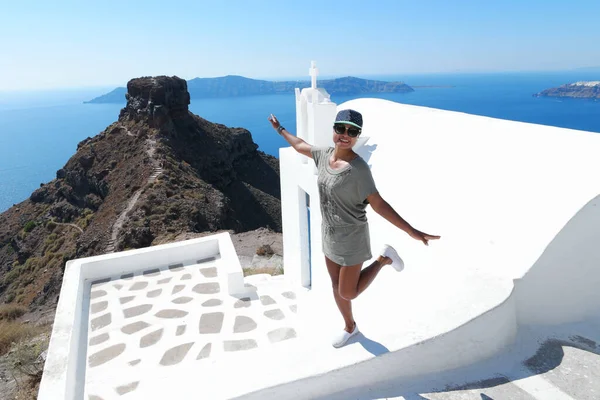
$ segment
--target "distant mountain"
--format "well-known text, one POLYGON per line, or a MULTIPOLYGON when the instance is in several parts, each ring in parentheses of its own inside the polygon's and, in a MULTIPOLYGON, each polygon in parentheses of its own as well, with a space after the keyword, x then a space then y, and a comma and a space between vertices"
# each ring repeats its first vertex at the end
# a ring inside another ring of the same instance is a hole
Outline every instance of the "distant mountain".
MULTIPOLYGON (((230 75, 216 78, 195 78, 187 81, 188 90, 191 98, 215 98, 249 96, 293 93, 295 88, 305 88, 310 86, 310 81, 269 81, 252 79, 240 76, 230 75)), ((331 94, 346 94, 379 93, 383 92, 396 93, 411 92, 415 90, 402 82, 392 82, 373 80, 369 80, 353 77, 345 77, 335 79, 319 81, 318 86, 324 88, 331 94)), ((98 104, 103 103, 125 103, 127 88, 119 87, 112 91, 84 103, 98 104)))
POLYGON ((534 95, 534 97, 560 97, 577 98, 600 99, 600 81, 582 81, 563 85, 559 87, 547 89, 534 95))
POLYGON ((126 97, 127 89, 124 87, 118 87, 110 92, 95 98, 89 101, 84 101, 85 104, 90 103, 94 103, 98 104, 103 103, 126 103, 126 97))

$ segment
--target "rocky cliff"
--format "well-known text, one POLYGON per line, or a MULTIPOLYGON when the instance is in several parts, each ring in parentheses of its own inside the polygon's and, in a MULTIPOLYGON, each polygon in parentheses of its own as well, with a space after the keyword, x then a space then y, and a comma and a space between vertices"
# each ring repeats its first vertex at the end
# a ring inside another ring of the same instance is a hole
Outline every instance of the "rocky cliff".
POLYGON ((600 99, 600 81, 583 81, 575 83, 566 84, 559 87, 547 89, 534 95, 534 97, 560 97, 577 98, 600 99))
POLYGON ((28 306, 55 304, 60 288, 64 263, 70 259, 101 254, 117 250, 138 248, 171 241, 187 234, 224 230, 239 232, 265 227, 281 231, 279 172, 277 159, 258 151, 249 131, 239 128, 233 129, 204 119, 187 111, 190 99, 186 81, 175 77, 160 76, 134 79, 127 84, 127 104, 121 111, 117 121, 95 136, 78 144, 76 153, 56 175, 56 179, 40 187, 25 201, 0 214, 0 302, 13 302, 28 306))

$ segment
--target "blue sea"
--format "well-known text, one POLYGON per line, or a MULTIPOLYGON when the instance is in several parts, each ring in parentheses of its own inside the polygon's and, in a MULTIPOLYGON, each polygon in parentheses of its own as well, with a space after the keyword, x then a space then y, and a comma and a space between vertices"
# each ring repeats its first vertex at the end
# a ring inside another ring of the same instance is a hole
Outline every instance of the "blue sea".
MULTIPOLYGON (((109 91, 114 88, 89 89, 19 93, 0 92, 0 212, 24 200, 39 186, 55 178, 57 172, 76 151, 77 144, 83 139, 94 136, 116 120, 123 105, 82 104, 87 100, 109 91)), ((596 72, 582 70, 565 72, 425 75, 360 76, 366 78, 392 81, 401 80, 412 86, 439 86, 427 88, 415 88, 415 92, 402 94, 379 94, 370 96, 407 104, 418 105, 506 119, 596 132, 600 132, 600 101, 547 98, 536 98, 531 95, 545 89, 581 80, 600 80, 600 71, 596 72)), ((260 150, 277 157, 279 148, 288 144, 271 129, 267 118, 270 113, 276 114, 284 126, 295 128, 295 101, 292 94, 236 98, 191 100, 190 110, 203 118, 232 127, 243 127, 250 131, 260 150)), ((332 96, 332 100, 339 104, 355 97, 350 96, 332 96)))

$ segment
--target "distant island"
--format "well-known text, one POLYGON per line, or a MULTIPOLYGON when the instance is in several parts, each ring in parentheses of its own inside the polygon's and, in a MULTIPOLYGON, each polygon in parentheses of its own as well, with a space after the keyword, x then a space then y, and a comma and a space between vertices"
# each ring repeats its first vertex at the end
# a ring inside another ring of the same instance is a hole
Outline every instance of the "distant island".
MULTIPOLYGON (((215 78, 195 78, 187 81, 187 88, 191 98, 212 98, 233 97, 293 93, 296 87, 301 89, 310 87, 310 81, 269 81, 252 79, 240 76, 229 75, 215 78)), ((330 80, 319 80, 318 85, 334 95, 344 95, 368 93, 401 93, 414 92, 413 88, 402 82, 392 82, 364 79, 353 77, 344 77, 330 80)), ((127 88, 119 87, 112 91, 84 103, 88 104, 125 103, 127 88)))
POLYGON ((578 82, 567 84, 554 88, 547 89, 534 95, 534 97, 558 97, 577 98, 596 99, 600 99, 600 81, 581 81, 578 82))

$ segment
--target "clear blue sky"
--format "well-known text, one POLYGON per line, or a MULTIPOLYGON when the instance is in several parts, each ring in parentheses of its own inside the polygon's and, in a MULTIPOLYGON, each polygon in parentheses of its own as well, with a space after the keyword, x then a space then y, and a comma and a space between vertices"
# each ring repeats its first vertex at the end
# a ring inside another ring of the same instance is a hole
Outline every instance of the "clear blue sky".
POLYGON ((324 1, 270 0, 161 1, 147 0, 56 1, 0 0, 0 91, 30 89, 124 85, 130 78, 147 75, 177 75, 185 79, 233 74, 257 78, 297 77, 306 75, 311 60, 316 60, 322 73, 328 76, 454 72, 561 70, 600 65, 599 0, 582 1, 574 0, 469 1, 455 0, 324 1))

